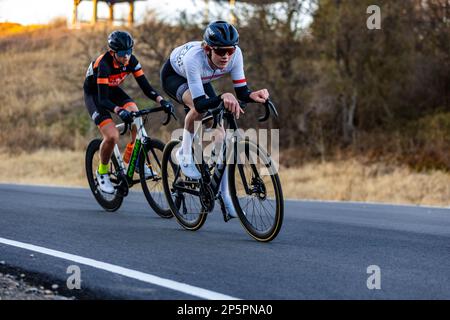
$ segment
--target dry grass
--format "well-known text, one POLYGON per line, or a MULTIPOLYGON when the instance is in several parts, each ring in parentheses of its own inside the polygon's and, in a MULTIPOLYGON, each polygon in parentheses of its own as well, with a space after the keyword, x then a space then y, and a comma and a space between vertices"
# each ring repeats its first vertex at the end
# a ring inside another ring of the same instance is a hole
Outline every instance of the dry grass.
POLYGON ((0 45, 3 49, 0 53, 0 69, 9 76, 1 80, 0 98, 3 103, 0 107, 0 126, 4 129, 0 134, 0 145, 14 152, 22 150, 34 150, 42 148, 80 149, 80 141, 77 137, 83 136, 84 140, 92 135, 95 128, 92 124, 84 105, 82 88, 86 70, 91 60, 103 50, 105 35, 107 31, 90 29, 84 30, 69 30, 63 25, 52 25, 35 31, 3 36, 0 31, 0 45), (11 129, 20 134, 16 136, 10 134, 11 129))
POLYGON ((310 163, 294 169, 280 169, 280 175, 282 180, 283 190, 286 198, 320 199, 350 201, 383 202, 389 203, 448 206, 450 202, 450 174, 445 172, 436 170, 423 173, 415 172, 405 166, 400 167, 381 163, 373 164, 365 164, 356 160, 348 160, 344 161, 319 163, 310 163))
MULTIPOLYGON (((110 30, 105 27, 88 28, 80 30, 71 30, 62 25, 54 25, 33 31, 12 34, 2 33, 0 24, 0 62, 0 70, 9 75, 1 80, 0 100, 3 102, 0 106, 0 146, 14 152, 29 150, 35 151, 41 148, 83 150, 85 141, 97 134, 96 128, 90 118, 85 106, 82 88, 88 64, 106 49, 106 39, 110 30)), ((148 99, 142 99, 143 95, 135 82, 129 79, 123 87, 139 104, 148 105, 148 99)), ((153 83, 158 83, 158 73, 147 75, 154 79, 153 83)), ((145 70, 148 65, 145 59, 141 59, 145 70)), ((156 136, 160 136, 160 130, 153 130, 156 136)), ((158 128, 162 127, 158 121, 158 128)))
POLYGON ((87 186, 87 181, 85 177, 84 164, 84 153, 79 151, 70 151, 48 150, 43 149, 29 154, 25 153, 21 153, 16 155, 11 155, 4 153, 0 153, 0 182, 28 184, 44 184, 74 186, 87 186))
MULTIPOLYGON (((285 198, 332 200, 379 202, 407 204, 432 205, 446 206, 450 205, 450 174, 440 171, 431 171, 427 173, 412 172, 409 168, 389 165, 379 163, 366 165, 356 160, 319 163, 308 163, 301 167, 279 170, 285 198)), ((0 182, 32 184, 44 184, 88 187, 84 171, 84 151, 70 151, 48 150, 42 149, 36 152, 28 154, 9 155, 5 153, 0 153, 0 182)))

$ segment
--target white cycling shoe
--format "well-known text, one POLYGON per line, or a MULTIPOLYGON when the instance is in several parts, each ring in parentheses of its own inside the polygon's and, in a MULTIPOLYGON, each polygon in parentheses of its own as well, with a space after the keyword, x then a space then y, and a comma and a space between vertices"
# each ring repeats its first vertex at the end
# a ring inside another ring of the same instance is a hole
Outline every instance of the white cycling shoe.
POLYGON ((98 183, 98 185, 101 191, 108 194, 114 194, 115 192, 114 186, 112 184, 110 180, 109 174, 99 174, 98 170, 97 172, 96 170, 96 176, 98 183))
POLYGON ((238 215, 233 204, 231 197, 229 194, 230 193, 222 193, 222 198, 224 202, 225 208, 228 214, 231 218, 237 218, 238 216, 238 215))
MULTIPOLYGON (((228 214, 231 218, 236 218, 239 216, 238 215, 232 201, 231 196, 228 190, 224 190, 227 186, 228 188, 228 184, 221 183, 219 190, 220 190, 222 197, 222 198, 224 202, 225 208, 228 214)), ((245 211, 244 214, 245 215, 246 215, 245 211)))
POLYGON ((192 155, 188 156, 182 154, 182 149, 180 148, 176 153, 176 158, 180 166, 182 173, 187 177, 191 179, 198 180, 202 177, 196 166, 193 160, 193 159, 192 155))

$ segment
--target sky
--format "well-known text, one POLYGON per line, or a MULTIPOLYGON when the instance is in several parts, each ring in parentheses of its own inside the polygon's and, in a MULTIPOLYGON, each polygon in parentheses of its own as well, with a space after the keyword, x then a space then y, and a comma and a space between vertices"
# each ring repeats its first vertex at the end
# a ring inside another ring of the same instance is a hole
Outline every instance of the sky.
MULTIPOLYGON (((14 22, 26 25, 31 24, 45 24, 56 18, 65 17, 70 24, 72 20, 73 8, 73 0, 0 0, 0 22, 14 22)), ((205 9, 205 0, 145 0, 145 1, 135 1, 135 20, 137 23, 142 22, 147 15, 148 11, 154 11, 158 17, 168 21, 178 21, 181 12, 183 11, 190 17, 196 15, 202 22, 205 9)), ((226 2, 221 6, 210 0, 209 13, 209 19, 222 19, 229 20, 231 15, 230 9, 226 2)), ((92 1, 82 0, 78 8, 78 19, 82 21, 90 21, 92 17, 93 6, 92 1)), ((114 8, 114 15, 116 19, 127 19, 129 11, 129 7, 128 3, 117 3, 114 8)), ((99 1, 98 8, 98 17, 107 19, 109 15, 109 9, 107 3, 99 1)), ((311 15, 303 15, 301 22, 302 27, 308 26, 312 20, 311 15)), ((236 6, 237 12, 241 11, 244 7, 251 8, 244 3, 236 0, 236 6)))
MULTIPOLYGON (((53 19, 59 17, 66 17, 68 21, 72 21, 73 0, 0 0, 0 22, 15 22, 23 24, 42 24, 47 23, 53 19)), ((188 14, 196 13, 198 10, 203 11, 204 0, 147 0, 145 1, 137 1, 135 4, 135 20, 138 22, 143 20, 145 13, 149 10, 155 10, 157 14, 165 17, 176 16, 184 9, 188 14)), ((92 1, 82 1, 79 6, 78 17, 83 20, 90 20, 92 13, 92 1)), ((129 7, 127 3, 119 4, 115 4, 115 17, 127 19, 128 15, 129 7)), ((98 17, 108 18, 109 10, 106 3, 99 2, 98 9, 98 17)))

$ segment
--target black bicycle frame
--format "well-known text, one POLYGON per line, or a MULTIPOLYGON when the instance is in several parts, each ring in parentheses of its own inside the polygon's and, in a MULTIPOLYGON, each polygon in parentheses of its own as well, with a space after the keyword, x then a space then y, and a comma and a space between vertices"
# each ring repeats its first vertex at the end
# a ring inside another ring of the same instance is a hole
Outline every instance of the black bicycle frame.
MULTIPOLYGON (((215 195, 218 193, 220 186, 221 181, 223 177, 226 167, 226 161, 224 163, 215 165, 212 177, 211 178, 211 187, 215 195)), ((229 124, 229 128, 235 131, 239 129, 236 119, 232 113, 226 111, 220 116, 229 124)), ((247 181, 245 178, 245 174, 242 165, 238 165, 238 169, 244 184, 244 188, 246 193, 250 194, 250 189, 248 188, 247 181)), ((237 160, 237 149, 236 151, 237 141, 233 139, 233 144, 227 147, 233 147, 234 150, 233 154, 235 163, 237 160)), ((223 152, 221 156, 226 160, 226 147, 222 149, 222 153, 223 152)), ((202 166, 202 170, 205 170, 204 166, 202 166)), ((225 145, 226 146, 226 140, 224 141, 225 145)), ((209 120, 203 120, 205 122, 209 120)), ((258 175, 257 171, 255 175, 258 175)), ((214 123, 216 124, 217 119, 214 123)))
MULTIPOLYGON (((201 173, 203 178, 208 177, 206 178, 212 177, 210 181, 204 181, 200 182, 194 181, 183 181, 183 185, 178 184, 174 184, 175 191, 191 194, 196 196, 200 196, 200 192, 186 187, 186 185, 197 185, 201 183, 209 183, 215 195, 217 195, 226 167, 226 161, 220 165, 216 163, 211 177, 208 171, 203 161, 202 160, 201 173)), ((226 120, 229 125, 229 128, 235 131, 239 128, 236 120, 233 114, 227 111, 223 111, 218 118, 222 118, 217 121, 217 114, 214 120, 214 128, 221 119, 226 120)), ((249 188, 243 167, 242 165, 237 164, 238 170, 242 180, 245 190, 248 195, 252 194, 252 190, 249 188)), ((237 162, 237 140, 233 140, 232 146, 234 150, 233 154, 235 163, 237 162)), ((178 166, 175 172, 175 176, 174 180, 175 182, 178 178, 182 169, 178 166)), ((254 164, 252 167, 252 171, 257 178, 259 174, 254 164)), ((203 124, 211 120, 211 117, 205 117, 202 121, 203 124)), ((222 148, 222 157, 226 158, 226 148, 222 148)))

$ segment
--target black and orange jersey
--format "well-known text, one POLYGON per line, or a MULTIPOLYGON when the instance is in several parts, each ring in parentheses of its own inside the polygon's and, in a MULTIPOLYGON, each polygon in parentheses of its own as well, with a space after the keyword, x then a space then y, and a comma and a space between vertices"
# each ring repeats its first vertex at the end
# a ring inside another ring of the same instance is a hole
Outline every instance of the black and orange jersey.
POLYGON ((135 56, 131 55, 129 62, 125 65, 120 65, 114 58, 111 52, 106 52, 98 57, 95 61, 92 61, 88 68, 84 84, 84 90, 90 94, 98 94, 101 105, 111 111, 113 111, 116 106, 109 98, 109 88, 118 87, 131 72, 146 96, 155 101, 159 95, 150 84, 146 78, 139 62, 135 56))

